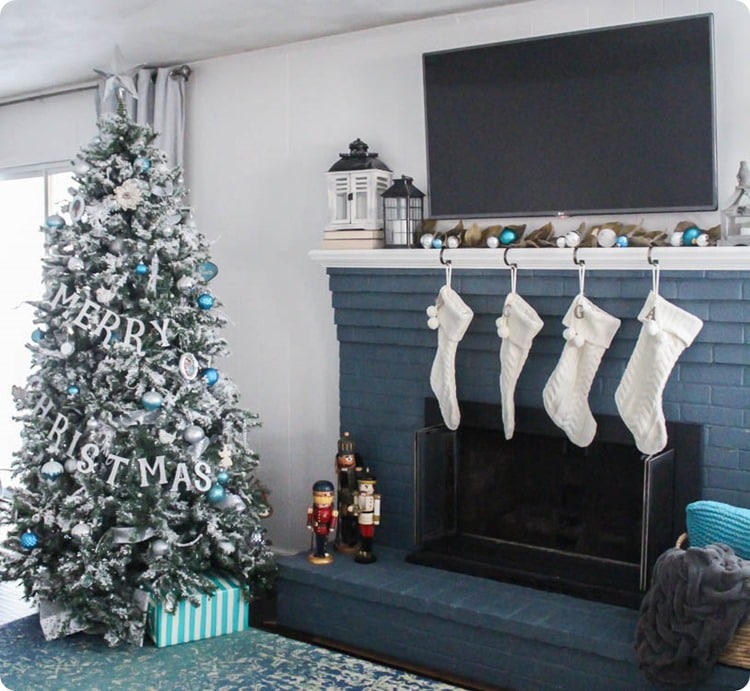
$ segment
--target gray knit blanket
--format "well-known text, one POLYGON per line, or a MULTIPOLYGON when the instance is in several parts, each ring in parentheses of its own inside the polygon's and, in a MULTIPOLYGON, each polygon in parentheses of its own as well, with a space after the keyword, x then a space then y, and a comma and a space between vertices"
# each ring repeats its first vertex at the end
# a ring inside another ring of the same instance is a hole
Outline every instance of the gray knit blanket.
POLYGON ((642 602, 636 631, 635 648, 640 669, 651 682, 672 686, 688 685, 706 679, 722 652, 750 611, 750 561, 742 561, 727 544, 712 544, 704 548, 670 549, 660 555, 654 566, 651 585, 642 602))

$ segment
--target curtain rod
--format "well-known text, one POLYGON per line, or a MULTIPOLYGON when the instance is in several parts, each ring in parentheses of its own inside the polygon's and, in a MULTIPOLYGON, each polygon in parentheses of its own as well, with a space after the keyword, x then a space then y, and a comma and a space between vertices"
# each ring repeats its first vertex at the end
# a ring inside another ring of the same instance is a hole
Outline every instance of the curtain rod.
MULTIPOLYGON (((0 107, 34 101, 49 97, 53 97, 96 89, 99 83, 95 81, 93 82, 87 82, 52 90, 35 92, 22 96, 16 97, 12 97, 6 100, 0 100, 0 107)), ((174 68, 170 73, 170 77, 177 78, 181 77, 187 80, 191 74, 192 70, 188 65, 184 64, 174 68)), ((138 69, 156 69, 158 66, 143 66, 138 69)))

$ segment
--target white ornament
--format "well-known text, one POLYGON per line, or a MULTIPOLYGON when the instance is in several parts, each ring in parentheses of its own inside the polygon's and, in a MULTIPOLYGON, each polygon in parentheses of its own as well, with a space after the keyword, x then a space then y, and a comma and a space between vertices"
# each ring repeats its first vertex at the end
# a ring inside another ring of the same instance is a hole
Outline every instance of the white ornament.
POLYGON ((581 238, 580 234, 576 231, 570 231, 565 235, 564 239, 566 247, 570 248, 574 248, 578 246, 581 242, 581 238))
POLYGON ((188 380, 194 380, 198 375, 200 367, 197 359, 192 353, 185 353, 179 358, 178 368, 181 375, 188 380))
POLYGON ((704 247, 708 246, 709 242, 709 238, 706 233, 702 233, 696 238, 695 243, 697 246, 704 247))
POLYGON ((615 245, 617 238, 616 232, 611 228, 606 228, 606 227, 599 230, 596 236, 597 243, 600 247, 607 248, 613 247, 615 245))
POLYGON ((498 237, 493 235, 494 236, 489 236, 486 241, 486 244, 488 248, 494 249, 498 247, 499 245, 499 241, 498 237))
POLYGON ((185 275, 178 280, 177 285, 178 289, 183 292, 187 292, 191 290, 195 285, 195 279, 191 276, 185 275))
POLYGON ((91 533, 91 526, 85 523, 81 522, 72 527, 71 532, 72 537, 79 540, 89 536, 91 533))
POLYGON ((80 257, 74 256, 69 259, 67 265, 68 269, 72 271, 81 271, 84 267, 84 262, 80 257))
POLYGON ((678 247, 682 245, 682 232, 673 232, 670 237, 670 245, 674 247, 678 247))
POLYGON ((141 192, 137 182, 133 179, 128 179, 121 185, 114 190, 115 201, 120 208, 124 210, 133 210, 137 208, 141 200, 141 192))
POLYGON ((229 541, 221 541, 217 543, 218 550, 226 555, 230 555, 235 551, 235 547, 233 543, 229 541))
POLYGON ((64 357, 68 357, 75 352, 75 347, 73 343, 69 341, 66 341, 60 345, 60 352, 64 357))
POLYGON ((101 287, 97 289, 95 294, 97 302, 101 304, 106 305, 110 303, 115 296, 114 292, 106 288, 101 287))
POLYGON ((424 233, 420 238, 420 243, 423 248, 428 249, 432 247, 432 243, 434 236, 430 233, 424 233))
POLYGON ((558 248, 565 248, 566 246, 566 241, 564 236, 560 236, 555 239, 555 243, 558 248))
POLYGON ((446 241, 447 248, 452 249, 458 248, 460 244, 460 239, 456 236, 449 236, 446 241))

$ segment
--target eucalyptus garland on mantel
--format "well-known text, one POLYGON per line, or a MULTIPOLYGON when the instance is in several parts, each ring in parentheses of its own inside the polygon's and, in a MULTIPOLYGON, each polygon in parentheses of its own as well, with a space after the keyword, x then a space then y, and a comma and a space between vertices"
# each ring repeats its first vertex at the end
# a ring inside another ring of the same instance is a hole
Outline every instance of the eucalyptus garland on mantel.
POLYGON ((721 227, 718 225, 708 229, 702 229, 690 221, 680 221, 672 232, 647 230, 642 224, 627 224, 619 222, 609 222, 592 225, 581 223, 578 228, 557 236, 553 224, 549 222, 534 230, 527 232, 527 224, 513 225, 492 225, 482 228, 476 221, 467 227, 460 220, 451 230, 437 231, 437 221, 428 218, 425 222, 419 243, 425 248, 446 248, 455 249, 461 247, 486 248, 508 247, 525 248, 586 247, 590 248, 631 247, 699 247, 716 246, 721 236, 721 227))

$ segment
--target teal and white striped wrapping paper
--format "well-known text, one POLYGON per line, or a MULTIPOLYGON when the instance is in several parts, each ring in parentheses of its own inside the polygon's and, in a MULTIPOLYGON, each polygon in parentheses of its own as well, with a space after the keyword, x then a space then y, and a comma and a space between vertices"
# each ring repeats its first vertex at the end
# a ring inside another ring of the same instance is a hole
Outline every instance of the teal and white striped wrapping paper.
POLYGON ((200 605, 196 606, 186 599, 179 601, 173 613, 167 612, 164 603, 151 601, 148 609, 149 633, 157 647, 164 647, 213 637, 249 629, 249 604, 243 595, 238 581, 230 577, 212 573, 207 576, 218 588, 212 595, 200 594, 200 605))

